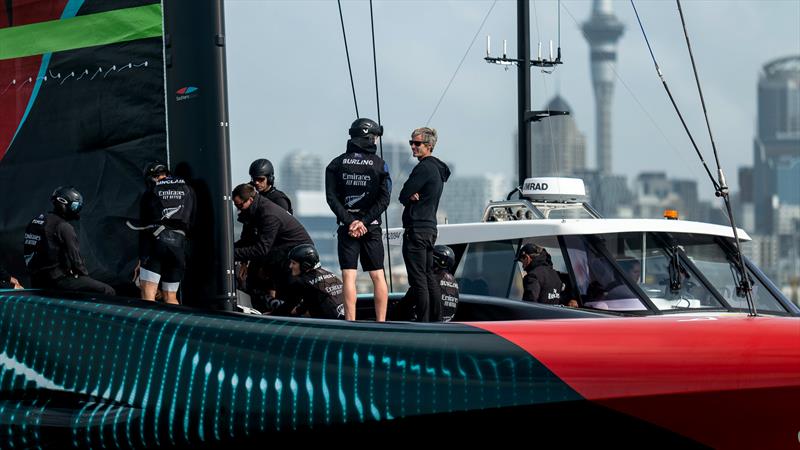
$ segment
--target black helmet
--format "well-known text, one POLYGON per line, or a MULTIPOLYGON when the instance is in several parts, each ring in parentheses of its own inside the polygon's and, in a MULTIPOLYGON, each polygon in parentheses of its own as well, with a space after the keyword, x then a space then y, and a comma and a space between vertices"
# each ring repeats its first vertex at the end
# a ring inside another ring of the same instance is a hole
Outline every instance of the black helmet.
POLYGON ((51 196, 51 201, 54 206, 56 212, 63 215, 77 217, 83 206, 83 197, 79 191, 73 186, 60 186, 54 190, 51 196))
POLYGON ((455 264, 455 256, 454 252, 450 247, 443 245, 435 245, 433 251, 433 263, 436 268, 446 269, 450 272, 455 264))
POLYGON ((530 256, 535 257, 545 252, 544 248, 538 245, 531 243, 527 243, 522 246, 518 251, 516 257, 517 261, 521 260, 523 255, 527 255, 530 256))
POLYGON ((298 262, 303 273, 313 269, 320 267, 320 261, 318 252, 312 244, 302 244, 292 248, 288 255, 288 259, 298 262))
POLYGON ((168 174, 169 172, 167 165, 159 161, 153 161, 146 165, 144 172, 144 176, 147 178, 154 178, 161 174, 168 174))
POLYGON ((265 159, 257 159, 250 164, 249 170, 249 174, 251 178, 262 177, 266 177, 269 184, 274 186, 274 168, 272 164, 269 160, 265 159))
POLYGON ((366 136, 370 134, 377 136, 383 136, 383 127, 379 125, 373 120, 365 118, 359 118, 352 123, 348 133, 353 138, 366 136))

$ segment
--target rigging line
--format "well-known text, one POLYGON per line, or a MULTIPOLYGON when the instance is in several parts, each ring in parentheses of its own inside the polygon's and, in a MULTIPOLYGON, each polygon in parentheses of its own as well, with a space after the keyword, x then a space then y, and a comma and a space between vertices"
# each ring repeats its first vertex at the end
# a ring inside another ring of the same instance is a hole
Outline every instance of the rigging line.
POLYGON ((733 231, 739 268, 741 272, 741 287, 745 295, 751 316, 757 315, 756 306, 751 294, 751 288, 745 267, 742 255, 739 237, 727 187, 715 143, 699 78, 695 61, 691 47, 685 20, 681 7, 680 0, 676 0, 677 5, 691 62, 696 83, 702 106, 707 127, 717 167, 719 183, 716 194, 723 199, 726 208, 729 221, 733 231))
MULTIPOLYGON (((684 165, 696 176, 698 176, 694 165, 688 163, 681 152, 679 152, 677 147, 669 138, 633 91, 621 76, 616 70, 612 63, 607 66, 611 69, 615 76, 616 80, 618 80, 633 99, 654 127, 659 133, 667 144, 674 152, 684 165)), ((580 28, 580 24, 565 3, 562 6, 579 30, 580 28)))
POLYGON ((678 116, 705 170, 714 186, 715 190, 719 190, 719 185, 712 174, 695 141, 686 123, 668 86, 654 55, 639 15, 633 0, 630 1, 633 8, 639 25, 642 32, 656 69, 657 73, 678 116))
POLYGON ((445 96, 452 84, 456 76, 463 64, 480 32, 485 24, 490 14, 498 0, 494 0, 487 12, 467 49, 461 59, 457 67, 440 97, 433 111, 426 122, 425 126, 428 126, 438 110, 445 96))
MULTIPOLYGON (((373 5, 372 0, 370 0, 370 19, 373 54, 373 63, 375 82, 376 101, 378 124, 381 125, 381 115, 379 91, 378 81, 377 62, 374 26, 373 5)), ((389 231, 388 208, 384 212, 384 219, 386 230, 386 253, 388 260, 388 268, 389 288, 390 292, 393 291, 392 268, 390 247, 389 246, 389 231)), ((383 147, 382 145, 383 139, 379 139, 380 155, 382 160, 384 157, 383 147)))
POLYGON ((356 114, 356 118, 361 117, 358 110, 357 99, 354 84, 353 76, 346 35, 345 27, 343 19, 343 15, 341 5, 341 0, 337 0, 341 24, 343 35, 344 44, 347 58, 348 68, 352 91, 356 114))

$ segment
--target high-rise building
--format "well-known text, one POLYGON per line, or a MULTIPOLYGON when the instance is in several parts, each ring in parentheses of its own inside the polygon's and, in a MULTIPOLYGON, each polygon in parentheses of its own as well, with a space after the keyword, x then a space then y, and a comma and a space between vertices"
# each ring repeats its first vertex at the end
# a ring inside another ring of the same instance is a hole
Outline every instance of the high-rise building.
POLYGON ((776 59, 765 65, 758 81, 758 128, 754 143, 754 165, 753 174, 754 200, 756 208, 756 228, 759 233, 769 234, 777 232, 774 209, 779 208, 783 205, 800 205, 800 134, 800 55, 776 59))
POLYGON ((582 29, 591 49, 591 69, 596 105, 595 121, 597 169, 600 174, 610 174, 612 169, 612 135, 611 118, 613 94, 615 76, 614 69, 617 53, 616 44, 623 32, 624 26, 613 13, 611 0, 593 0, 592 14, 589 20, 583 24, 582 29))
MULTIPOLYGON (((542 121, 532 123, 532 175, 537 176, 569 176, 586 169, 586 143, 584 135, 578 129, 573 115, 554 116, 542 121)), ((569 105, 560 95, 556 95, 549 103, 545 109, 556 111, 572 111, 569 105)))
POLYGON ((280 172, 276 178, 276 184, 277 188, 285 192, 295 204, 293 209, 298 209, 297 198, 297 191, 324 191, 324 187, 325 165, 319 156, 314 154, 302 151, 298 151, 288 155, 283 159, 280 165, 280 172))

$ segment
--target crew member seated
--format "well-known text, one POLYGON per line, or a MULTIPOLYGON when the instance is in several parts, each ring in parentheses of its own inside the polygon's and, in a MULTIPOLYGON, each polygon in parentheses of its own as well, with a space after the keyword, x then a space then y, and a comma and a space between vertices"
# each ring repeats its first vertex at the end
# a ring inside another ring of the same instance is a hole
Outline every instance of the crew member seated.
POLYGON ((440 287, 441 291, 441 322, 448 322, 452 320, 455 315, 459 298, 459 287, 457 282, 451 273, 455 262, 455 255, 453 251, 450 247, 443 245, 435 245, 433 252, 433 268, 434 276, 440 287))
POLYGON ((284 303, 271 314, 276 315, 299 316, 307 315, 313 318, 338 319, 344 319, 343 285, 341 280, 329 271, 321 267, 318 253, 314 246, 309 244, 303 244, 295 247, 288 253, 289 267, 291 274, 291 279, 288 286, 284 303))
POLYGON ((39 214, 26 228, 24 238, 24 253, 26 265, 31 275, 31 287, 67 291, 74 291, 98 293, 108 295, 115 295, 114 289, 108 285, 89 277, 84 261, 80 253, 78 237, 70 222, 79 220, 79 214, 83 206, 83 197, 77 189, 71 186, 63 186, 55 189, 50 198, 54 208, 51 212, 39 214))
POLYGON ((523 279, 523 293, 522 300, 550 304, 560 304, 563 284, 557 271, 553 269, 551 257, 544 248, 532 243, 528 243, 519 248, 516 258, 521 264, 526 273, 523 279))

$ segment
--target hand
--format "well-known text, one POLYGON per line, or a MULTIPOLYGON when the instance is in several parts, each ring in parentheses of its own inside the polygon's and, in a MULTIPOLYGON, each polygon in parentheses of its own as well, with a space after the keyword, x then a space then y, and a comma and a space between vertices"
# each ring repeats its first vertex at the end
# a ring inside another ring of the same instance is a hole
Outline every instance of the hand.
POLYGON ((366 234, 367 230, 366 226, 359 220, 355 220, 350 224, 348 232, 349 235, 354 238, 358 238, 366 234))
POLYGON ((237 280, 241 283, 242 283, 246 280, 247 276, 248 263, 246 262, 240 262, 239 267, 237 275, 237 280))
POLYGON ((10 283, 13 287, 15 289, 24 289, 24 288, 15 277, 11 276, 10 279, 10 283))
POLYGON ((579 305, 576 299, 571 299, 567 302, 566 306, 568 307, 575 308, 579 308, 579 305))
POLYGON ((420 200, 420 196, 419 193, 414 193, 410 198, 411 201, 418 201, 420 200))

